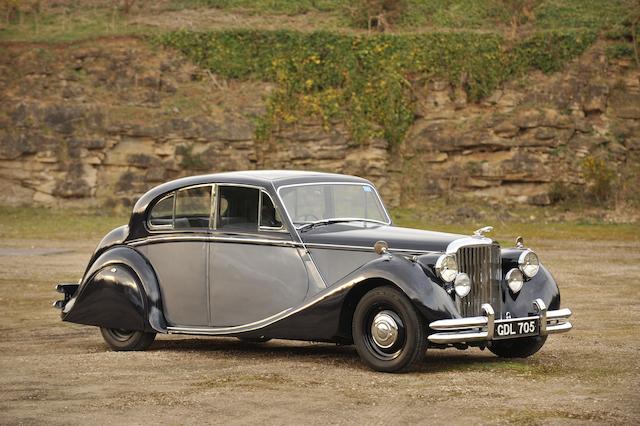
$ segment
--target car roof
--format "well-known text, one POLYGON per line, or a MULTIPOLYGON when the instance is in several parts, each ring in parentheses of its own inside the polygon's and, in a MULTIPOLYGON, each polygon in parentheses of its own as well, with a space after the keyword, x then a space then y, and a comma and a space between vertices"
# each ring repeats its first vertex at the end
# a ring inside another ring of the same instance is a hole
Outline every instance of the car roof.
POLYGON ((153 200, 169 192, 185 187, 215 183, 226 184, 252 185, 267 188, 273 187, 276 191, 279 187, 290 185, 326 182, 343 182, 367 184, 372 184, 368 180, 354 176, 340 174, 309 171, 287 170, 249 170, 190 176, 167 182, 153 188, 140 197, 135 206, 134 211, 145 210, 153 200))
POLYGON ((176 179, 159 186, 169 186, 175 189, 195 185, 213 183, 243 184, 261 186, 267 187, 272 185, 276 188, 287 185, 321 182, 341 182, 370 183, 368 180, 354 176, 340 174, 310 171, 288 170, 250 170, 246 171, 236 171, 192 176, 176 179))

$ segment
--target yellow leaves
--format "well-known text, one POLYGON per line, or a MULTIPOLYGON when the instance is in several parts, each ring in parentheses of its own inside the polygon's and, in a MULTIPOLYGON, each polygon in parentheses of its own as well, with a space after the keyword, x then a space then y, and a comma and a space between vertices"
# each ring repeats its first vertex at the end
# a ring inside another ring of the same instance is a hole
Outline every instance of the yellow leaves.
POLYGON ((314 63, 314 64, 318 65, 322 62, 318 55, 313 54, 309 56, 306 61, 310 63, 314 63))
POLYGON ((308 79, 305 81, 305 85, 307 89, 311 89, 313 87, 314 81, 312 79, 308 79))

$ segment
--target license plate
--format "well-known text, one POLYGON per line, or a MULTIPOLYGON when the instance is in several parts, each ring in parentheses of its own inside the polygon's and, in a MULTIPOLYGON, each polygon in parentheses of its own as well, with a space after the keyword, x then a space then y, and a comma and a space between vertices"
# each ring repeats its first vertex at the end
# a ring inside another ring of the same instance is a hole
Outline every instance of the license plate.
POLYGON ((529 336, 534 336, 539 334, 539 321, 536 319, 516 319, 512 320, 500 320, 500 322, 496 321, 494 325, 494 340, 513 338, 529 336))

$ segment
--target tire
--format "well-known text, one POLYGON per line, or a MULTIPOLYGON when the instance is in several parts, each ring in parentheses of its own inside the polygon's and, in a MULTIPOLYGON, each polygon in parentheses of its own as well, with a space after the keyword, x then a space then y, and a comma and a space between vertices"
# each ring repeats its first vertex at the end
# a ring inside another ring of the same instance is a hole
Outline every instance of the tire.
POLYGON ((491 352, 500 357, 507 358, 526 358, 534 354, 540 350, 546 341, 547 336, 537 336, 535 337, 529 337, 500 341, 495 341, 488 347, 491 352))
POLYGON ((271 338, 261 337, 256 338, 252 338, 238 337, 239 340, 244 343, 255 344, 259 344, 268 342, 268 341, 272 340, 271 338))
POLYGON ((156 333, 152 333, 139 331, 131 331, 118 329, 114 329, 101 327, 101 333, 105 341, 113 351, 142 351, 147 349, 155 339, 156 333))
POLYGON ((382 372, 398 372, 410 370, 414 365, 423 359, 427 348, 427 337, 425 327, 421 317, 411 302, 402 292, 391 287, 378 287, 365 294, 359 302, 355 310, 352 325, 353 338, 358 354, 365 363, 374 370, 382 372), (394 323, 396 328, 395 337, 392 331, 394 323), (374 328, 374 322, 378 322, 379 326, 374 328), (377 330, 375 338, 373 330, 377 330))

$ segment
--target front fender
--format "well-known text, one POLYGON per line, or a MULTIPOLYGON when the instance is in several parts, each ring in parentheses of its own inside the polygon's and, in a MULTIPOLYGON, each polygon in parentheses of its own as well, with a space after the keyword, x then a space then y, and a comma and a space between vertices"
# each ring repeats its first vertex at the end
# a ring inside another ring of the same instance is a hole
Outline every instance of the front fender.
POLYGON ((166 332, 166 323, 162 311, 161 296, 157 279, 152 267, 143 255, 128 246, 116 246, 104 252, 88 268, 78 289, 70 300, 66 303, 62 312, 62 320, 83 324, 131 330, 166 332))
POLYGON ((508 311, 511 317, 523 317, 534 313, 532 304, 534 300, 540 298, 545 303, 549 310, 553 310, 560 309, 560 292, 557 284, 551 273, 541 264, 538 273, 532 278, 526 281, 520 291, 515 295, 508 287, 505 279, 502 283, 502 290, 504 296, 502 310, 505 315, 508 311))
POLYGON ((370 279, 381 279, 390 283, 402 290, 428 322, 448 318, 459 318, 460 316, 454 302, 444 289, 433 280, 430 276, 426 274, 421 265, 402 256, 386 254, 364 265, 357 272, 367 278, 357 285, 364 285, 370 279))
POLYGON ((459 318, 459 314, 452 300, 443 288, 436 284, 427 276, 419 265, 399 255, 385 254, 363 265, 325 290, 316 295, 302 306, 295 309, 283 318, 263 328, 242 334, 248 337, 265 337, 325 341, 349 341, 351 332, 351 316, 359 298, 365 292, 378 285, 393 285, 405 293, 424 317, 427 323, 440 319, 451 318, 459 318))

